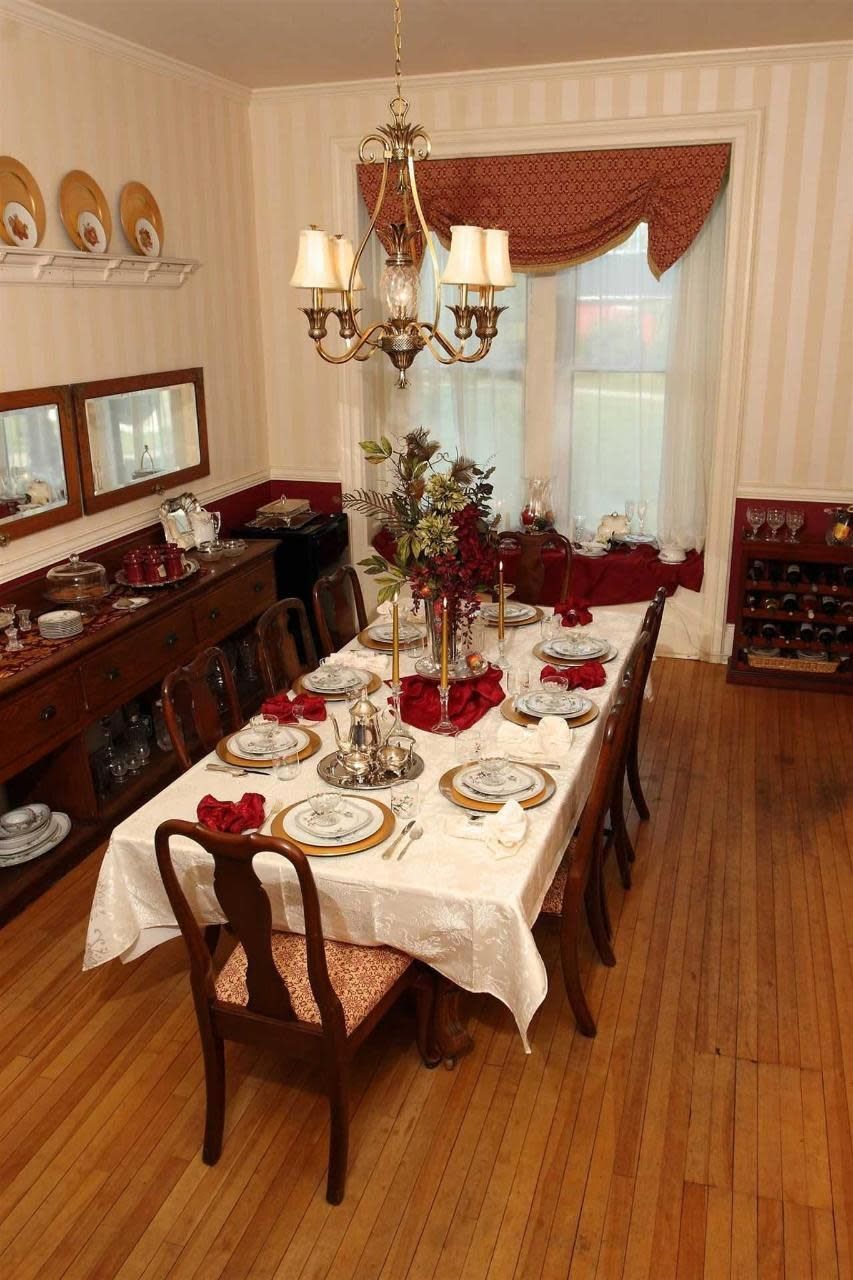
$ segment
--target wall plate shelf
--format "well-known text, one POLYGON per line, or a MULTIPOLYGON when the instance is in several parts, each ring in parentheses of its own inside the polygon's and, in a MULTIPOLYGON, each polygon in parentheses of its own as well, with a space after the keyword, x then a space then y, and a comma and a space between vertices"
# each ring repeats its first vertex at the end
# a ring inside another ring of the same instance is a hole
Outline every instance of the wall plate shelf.
POLYGON ((0 283, 25 284, 53 284, 80 287, 103 285, 179 287, 203 265, 197 260, 170 258, 149 258, 133 254, 91 254, 75 250, 13 247, 0 244, 0 283))

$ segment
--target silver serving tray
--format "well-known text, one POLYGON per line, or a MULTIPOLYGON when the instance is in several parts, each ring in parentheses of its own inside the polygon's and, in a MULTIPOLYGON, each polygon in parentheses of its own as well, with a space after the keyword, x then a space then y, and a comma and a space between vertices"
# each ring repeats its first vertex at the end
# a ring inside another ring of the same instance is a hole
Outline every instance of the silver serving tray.
POLYGON ((424 760, 413 752, 406 770, 400 774, 388 772, 384 774, 382 778, 366 781, 353 778, 344 771, 337 758, 337 753, 331 753, 320 760, 317 766, 318 775, 331 786, 350 791, 368 791, 386 789, 396 781, 412 780, 418 778, 424 771, 424 760))

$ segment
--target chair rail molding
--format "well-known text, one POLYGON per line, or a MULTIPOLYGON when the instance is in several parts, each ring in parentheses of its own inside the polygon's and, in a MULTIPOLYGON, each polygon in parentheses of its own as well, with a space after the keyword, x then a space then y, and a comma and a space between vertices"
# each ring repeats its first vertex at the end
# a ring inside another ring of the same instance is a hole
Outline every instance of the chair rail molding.
MULTIPOLYGON (((755 230, 764 112, 760 107, 737 111, 551 124, 430 130, 433 156, 448 157, 558 150, 587 150, 729 142, 731 146, 728 202, 721 361, 713 463, 709 489, 709 523, 705 546, 705 576, 698 656, 721 661, 725 654, 725 620, 730 558, 730 536, 738 486, 747 355, 747 324, 752 303, 755 230)), ((342 485, 345 490, 364 484, 365 466, 358 442, 371 419, 366 378, 350 364, 340 368, 337 403, 342 485)), ((353 164, 361 135, 345 135, 329 138, 329 168, 332 176, 331 207, 334 226, 356 228, 359 223, 359 194, 353 164)), ((367 519, 352 514, 350 533, 354 562, 370 552, 367 519)))

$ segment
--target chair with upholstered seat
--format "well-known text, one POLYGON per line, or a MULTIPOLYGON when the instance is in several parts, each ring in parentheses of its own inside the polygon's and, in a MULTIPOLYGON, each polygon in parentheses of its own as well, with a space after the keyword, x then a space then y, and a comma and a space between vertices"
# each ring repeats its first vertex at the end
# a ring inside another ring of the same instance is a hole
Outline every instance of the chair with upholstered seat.
POLYGON ((614 789, 623 769, 633 699, 636 695, 636 679, 648 642, 648 636, 641 632, 628 659, 618 696, 608 716, 592 787, 576 831, 543 901, 540 916, 561 918, 560 941, 561 963, 568 998, 581 1033, 590 1036, 596 1035, 596 1025, 585 996, 580 976, 579 957, 579 937, 581 912, 584 905, 593 940, 602 961, 609 966, 615 964, 603 877, 604 861, 609 835, 605 830, 605 820, 611 808, 614 789))
POLYGON ((156 861, 189 955, 190 979, 204 1058, 206 1090, 206 1115, 202 1158, 206 1164, 216 1164, 222 1149, 225 1112, 224 1041, 231 1040, 274 1048, 313 1066, 327 1093, 331 1112, 327 1199, 336 1205, 344 1198, 349 1132, 348 1089, 349 1064, 358 1046, 402 993, 413 988, 417 1003, 417 1039, 424 1062, 433 1067, 438 1060, 429 1050, 433 989, 432 975, 413 959, 387 947, 360 947, 324 939, 317 888, 307 857, 289 842, 264 836, 223 834, 185 821, 171 820, 161 824, 155 834, 156 861), (212 958, 174 868, 170 841, 194 842, 213 857, 213 891, 238 943, 217 977, 212 958), (273 932, 270 900, 252 864, 256 854, 276 855, 291 865, 299 888, 306 935, 273 932))
POLYGON ((659 587, 652 602, 648 607, 642 628, 649 631, 650 643, 645 657, 644 670, 640 675, 641 690, 637 699, 632 725, 630 730, 626 763, 627 777, 631 794, 641 820, 648 820, 650 814, 640 780, 638 759, 639 751, 639 735, 643 706, 643 698, 660 631, 667 595, 664 587, 659 587))
POLYGON ((210 647, 185 666, 168 674, 162 682, 162 703, 165 723, 182 769, 188 770, 194 761, 209 753, 226 733, 237 732, 243 723, 240 706, 232 671, 224 653, 218 648, 210 647))
POLYGON ((266 693, 271 696, 288 688, 301 675, 314 670, 317 665, 317 656, 304 602, 296 597, 289 597, 280 600, 268 608, 259 620, 256 628, 259 662, 266 693))
POLYGON ((318 636, 325 657, 341 648, 367 626, 367 615, 357 572, 352 565, 343 565, 333 572, 318 579, 313 588, 313 604, 318 636))
POLYGON ((513 600, 533 605, 557 603, 568 598, 571 573, 572 548, 569 539, 553 530, 540 533, 507 531, 500 534, 498 554, 506 558, 505 581, 514 583, 513 600), (550 553, 556 553, 554 558, 562 561, 562 568, 555 587, 553 581, 548 591, 546 559, 550 553))

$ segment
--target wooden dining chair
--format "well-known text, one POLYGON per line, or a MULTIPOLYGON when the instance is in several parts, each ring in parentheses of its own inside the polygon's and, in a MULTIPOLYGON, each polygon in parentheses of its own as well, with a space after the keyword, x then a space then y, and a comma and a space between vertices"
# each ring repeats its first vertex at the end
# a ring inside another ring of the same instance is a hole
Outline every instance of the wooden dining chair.
POLYGON ((505 566, 505 581, 513 581, 515 588, 512 599, 532 605, 557 603, 568 598, 571 573, 572 551, 570 540, 552 529, 541 533, 520 532, 510 531, 501 533, 499 540, 499 554, 508 556, 509 564, 505 566), (545 554, 550 551, 562 552, 563 566, 557 592, 550 591, 548 600, 543 599, 546 583, 545 554))
POLYGON ((222 1151, 225 1113, 225 1040, 261 1044, 310 1064, 328 1095, 331 1125, 326 1199, 335 1205, 343 1200, 347 1168, 349 1121, 349 1065, 356 1049, 405 989, 415 990, 418 1045, 425 1064, 435 1066, 439 1058, 430 1055, 429 1041, 434 987, 431 972, 404 954, 387 947, 362 947, 324 939, 318 895, 308 858, 288 841, 264 836, 219 833, 181 819, 162 822, 155 834, 156 859, 166 892, 188 951, 192 993, 197 1017, 205 1068, 206 1112, 202 1157, 205 1164, 216 1164, 222 1151), (217 976, 214 972, 212 957, 176 874, 170 844, 173 837, 194 841, 213 858, 213 889, 220 907, 238 942, 217 976), (298 883, 305 923, 305 935, 272 931, 271 903, 252 863, 258 853, 278 855, 292 866, 298 883))
POLYGON ((639 737, 643 706, 643 697, 651 668, 660 631, 667 595, 664 587, 659 587, 652 602, 647 609, 642 629, 649 631, 650 641, 645 660, 645 668, 640 677, 642 688, 637 701, 629 737, 627 757, 627 777, 632 798, 641 820, 648 820, 650 813, 641 784, 638 759, 639 753, 639 737))
POLYGON ((343 565, 333 572, 318 579, 313 586, 313 607, 317 630, 324 657, 342 647, 367 626, 367 615, 357 572, 352 565, 343 565))
POLYGON ((558 870, 543 900, 540 917, 560 918, 560 944, 561 964, 567 995, 579 1029, 586 1036, 596 1035, 596 1024, 586 999, 580 975, 579 949, 581 917, 584 906, 591 934, 600 958, 608 967, 615 964, 603 874, 608 840, 612 838, 605 827, 630 725, 630 711, 635 676, 646 641, 641 633, 625 671, 618 696, 608 716, 592 786, 578 825, 558 870))
POLYGON ((305 605, 298 597, 289 597, 280 600, 266 610, 257 623, 256 634, 259 660, 265 691, 270 696, 287 689, 302 674, 315 670, 317 663, 317 655, 305 605))
POLYGON ((621 736, 619 753, 614 775, 609 812, 610 826, 608 834, 611 838, 623 887, 628 890, 632 885, 631 864, 635 859, 635 853, 627 827, 624 803, 624 792, 632 732, 641 710, 641 704, 648 671, 652 641, 651 628, 647 627, 645 621, 630 651, 621 680, 621 691, 626 703, 624 731, 621 736))
POLYGON ((240 729, 243 719, 232 671, 225 654, 219 648, 211 647, 201 653, 190 663, 168 674, 162 682, 162 702, 165 724, 182 769, 186 771, 194 762, 210 752, 224 735, 240 729))

